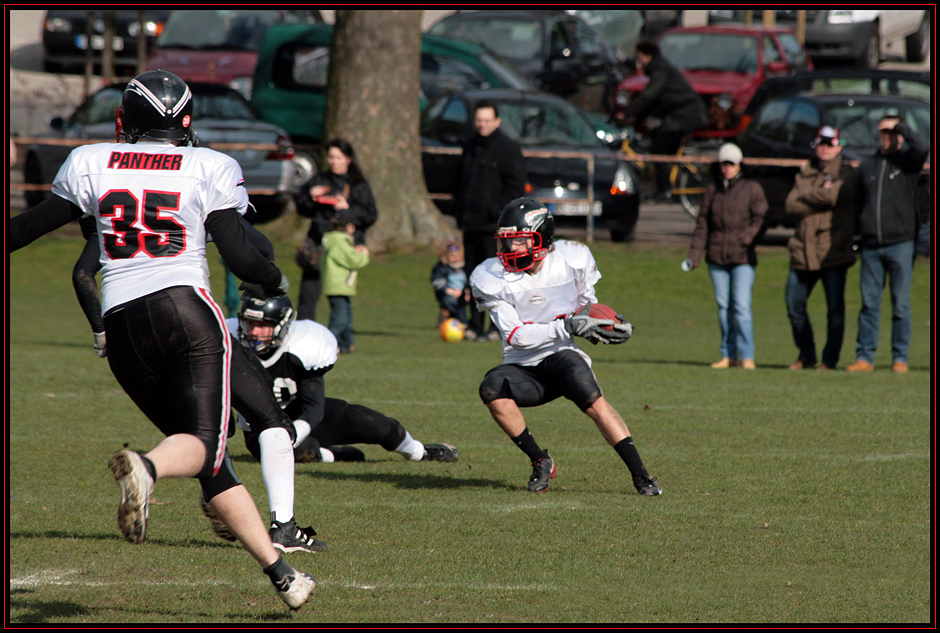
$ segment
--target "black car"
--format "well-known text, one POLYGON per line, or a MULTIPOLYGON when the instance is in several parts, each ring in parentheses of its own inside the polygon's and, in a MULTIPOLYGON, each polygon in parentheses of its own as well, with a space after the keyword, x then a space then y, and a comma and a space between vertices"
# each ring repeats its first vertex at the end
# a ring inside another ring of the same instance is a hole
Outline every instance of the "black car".
MULTIPOLYGON (((897 109, 905 123, 926 139, 932 139, 932 108, 929 102, 888 93, 820 91, 769 100, 762 106, 748 126, 736 139, 746 158, 764 158, 809 159, 815 155, 811 144, 819 128, 824 125, 835 126, 840 133, 843 160, 856 161, 871 155, 878 149, 877 123, 888 109, 897 109)), ((797 219, 785 213, 785 200, 793 184, 798 167, 751 165, 750 172, 763 186, 770 207, 764 223, 768 226, 795 226, 797 219)), ((930 205, 927 193, 928 178, 926 173, 921 180, 923 204, 930 205)), ((929 217, 929 207, 920 211, 929 217)))
POLYGON ((625 75, 623 60, 613 48, 605 43, 583 20, 562 10, 485 10, 479 11, 458 12, 440 20, 429 29, 430 34, 475 41, 483 44, 514 66, 540 89, 564 97, 576 105, 588 110, 607 112, 609 93, 625 75))
MULTIPOLYGON (((59 72, 70 68, 79 69, 84 67, 89 41, 87 34, 87 16, 92 13, 92 34, 90 39, 94 62, 99 64, 104 46, 105 16, 106 11, 98 10, 92 11, 76 9, 69 10, 56 9, 47 11, 42 31, 43 69, 47 72, 59 72)), ((149 52, 153 50, 157 36, 162 32, 165 22, 171 11, 160 9, 141 10, 114 10, 114 36, 111 43, 116 66, 136 67, 138 41, 141 28, 141 18, 149 52)))
POLYGON ((497 105, 501 121, 500 130, 520 144, 524 155, 527 175, 526 194, 546 203, 559 226, 585 228, 589 209, 593 212, 595 227, 609 229, 612 241, 623 241, 631 238, 638 218, 639 196, 634 168, 619 158, 618 153, 600 139, 583 111, 559 97, 542 93, 500 89, 471 91, 444 96, 431 103, 422 114, 421 126, 423 167, 428 190, 445 213, 450 211, 449 196, 453 196, 461 153, 447 153, 435 150, 460 148, 474 133, 473 106, 484 97, 497 105), (593 182, 589 172, 589 155, 594 159, 593 182), (593 186, 593 207, 589 207, 589 188, 593 186))

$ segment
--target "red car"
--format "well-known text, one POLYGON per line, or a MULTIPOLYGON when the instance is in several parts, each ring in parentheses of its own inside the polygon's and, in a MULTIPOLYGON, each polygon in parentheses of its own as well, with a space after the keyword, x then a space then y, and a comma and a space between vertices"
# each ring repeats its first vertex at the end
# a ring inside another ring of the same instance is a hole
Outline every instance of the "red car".
MULTIPOLYGON (((768 77, 814 69, 810 59, 791 28, 735 25, 723 26, 710 25, 698 27, 677 27, 664 32, 658 41, 662 56, 680 70, 696 92, 705 100, 709 113, 709 124, 693 135, 698 138, 734 138, 748 123, 743 117, 745 108, 760 84, 768 77)), ((648 83, 648 77, 640 71, 619 83, 612 96, 612 121, 623 124, 623 110, 648 83)))

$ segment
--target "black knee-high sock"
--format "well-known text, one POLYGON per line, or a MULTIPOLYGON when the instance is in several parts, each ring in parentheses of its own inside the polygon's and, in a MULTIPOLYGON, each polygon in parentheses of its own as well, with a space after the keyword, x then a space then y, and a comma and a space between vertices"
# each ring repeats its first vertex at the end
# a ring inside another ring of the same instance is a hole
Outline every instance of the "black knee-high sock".
POLYGON ((512 438, 512 441, 533 461, 537 460, 545 456, 546 452, 540 448, 532 436, 527 427, 526 427, 522 433, 516 437, 512 438))
POLYGON ((634 444, 631 436, 628 436, 614 446, 615 450, 629 469, 634 478, 648 478, 649 476, 634 444))

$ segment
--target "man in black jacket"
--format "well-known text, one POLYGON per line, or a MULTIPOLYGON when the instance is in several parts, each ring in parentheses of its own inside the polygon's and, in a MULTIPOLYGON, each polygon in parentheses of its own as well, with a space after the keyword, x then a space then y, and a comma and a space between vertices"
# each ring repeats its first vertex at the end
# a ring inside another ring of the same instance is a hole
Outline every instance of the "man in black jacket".
MULTIPOLYGON (((684 137, 693 131, 706 125, 708 118, 707 110, 701 97, 696 94, 681 72, 661 56, 658 44, 645 39, 637 44, 636 58, 639 66, 649 78, 648 84, 623 112, 627 121, 641 122, 652 115, 661 120, 661 124, 650 132, 651 140, 650 152, 655 155, 676 154, 684 137)), ((657 191, 653 199, 667 200, 671 198, 669 178, 671 164, 660 162, 655 166, 657 191)))
POLYGON ((856 173, 854 200, 857 222, 857 232, 861 234, 861 256, 860 285, 862 305, 858 321, 857 360, 846 368, 849 372, 871 372, 878 342, 880 308, 886 277, 890 280, 890 290, 893 310, 892 327, 892 370, 896 373, 908 373, 908 351, 911 335, 911 312, 910 297, 916 238, 919 226, 917 189, 919 176, 930 149, 929 144, 901 119, 898 110, 887 110, 878 125, 879 151, 861 162, 856 173))
MULTIPOLYGON (((476 133, 463 149, 454 204, 455 217, 463 234, 465 257, 465 268, 470 274, 475 267, 487 259, 496 256, 496 235, 498 215, 510 201, 523 196, 526 177, 524 160, 519 146, 499 130, 500 120, 497 105, 482 99, 474 106, 474 121, 476 133)), ((484 316, 471 301, 470 317, 465 337, 471 340, 500 340, 499 334, 491 324, 487 333, 484 326, 484 316)))

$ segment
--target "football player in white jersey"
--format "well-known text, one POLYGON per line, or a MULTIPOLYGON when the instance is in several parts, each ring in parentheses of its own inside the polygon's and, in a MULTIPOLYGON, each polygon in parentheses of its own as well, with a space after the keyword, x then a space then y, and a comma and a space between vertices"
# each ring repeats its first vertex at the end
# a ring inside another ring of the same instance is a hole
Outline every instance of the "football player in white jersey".
POLYGON ((308 574, 295 571, 276 551, 252 498, 235 474, 226 451, 230 401, 230 366, 233 349, 221 310, 211 296, 205 252, 206 234, 211 233, 219 251, 234 274, 264 289, 266 296, 282 296, 289 288, 286 277, 248 241, 238 213, 249 203, 239 164, 231 158, 209 149, 192 147, 192 96, 188 86, 174 74, 159 69, 140 74, 125 89, 117 118, 128 143, 100 143, 74 148, 54 180, 51 199, 9 221, 8 250, 13 251, 85 214, 96 217, 102 266, 102 306, 110 367, 116 379, 135 403, 167 437, 146 455, 124 449, 108 463, 121 491, 117 522, 126 540, 139 544, 146 536, 149 496, 158 478, 199 478, 208 502, 270 578, 280 597, 293 610, 308 602, 317 582, 308 574))
POLYGON ((473 296, 480 310, 488 310, 503 339, 503 363, 487 373, 480 386, 480 396, 495 421, 532 462, 532 474, 526 488, 534 492, 547 490, 557 470, 554 460, 535 441, 519 408, 539 406, 562 396, 572 401, 594 421, 606 441, 611 445, 630 470, 635 488, 642 495, 658 496, 663 491, 644 466, 622 417, 605 399, 591 368, 591 360, 572 339, 576 335, 595 342, 616 343, 628 340, 633 326, 618 323, 613 332, 600 331, 600 326, 614 323, 589 318, 587 307, 596 301, 594 285, 601 277, 589 248, 581 243, 554 239, 554 220, 544 204, 535 199, 519 198, 506 205, 498 220, 497 257, 486 260, 472 272, 470 280, 473 296))
MULTIPOLYGON (((257 297, 245 292, 237 318, 227 319, 230 332, 239 339, 268 375, 268 385, 296 428, 295 459, 300 462, 341 461, 363 461, 362 451, 345 445, 359 443, 378 445, 411 461, 432 461, 453 462, 459 459, 459 449, 449 444, 425 444, 415 439, 398 421, 370 408, 325 396, 324 376, 338 360, 338 341, 326 326, 310 320, 295 320, 295 314, 288 296, 273 298, 257 297)), ((239 425, 245 432, 246 445, 255 458, 261 458, 257 421, 251 413, 239 410, 239 425)))
MULTIPOLYGON (((312 527, 300 528, 294 518, 294 424, 274 398, 267 373, 254 367, 247 351, 235 340, 231 365, 232 402, 234 406, 255 421, 255 446, 260 455, 262 475, 268 495, 271 526, 269 531, 274 547, 283 552, 323 552, 328 550, 327 544, 316 538, 316 532, 312 527)), ((107 356, 107 343, 95 276, 101 266, 96 224, 94 216, 84 216, 79 222, 87 242, 73 269, 73 284, 77 297, 94 334, 94 350, 102 358, 107 356)), ((274 249, 268 238, 244 220, 243 227, 249 240, 267 260, 274 262, 274 249)), ((214 493, 210 490, 204 490, 200 498, 200 507, 211 523, 216 534, 230 541, 236 540, 232 533, 211 509, 205 499, 214 493)), ((232 425, 229 430, 229 438, 235 433, 232 425)))

